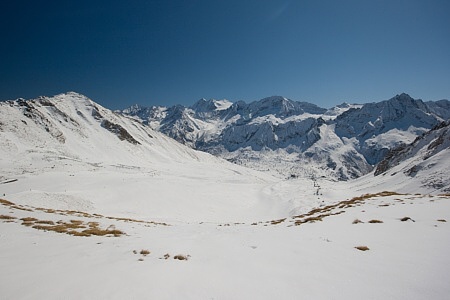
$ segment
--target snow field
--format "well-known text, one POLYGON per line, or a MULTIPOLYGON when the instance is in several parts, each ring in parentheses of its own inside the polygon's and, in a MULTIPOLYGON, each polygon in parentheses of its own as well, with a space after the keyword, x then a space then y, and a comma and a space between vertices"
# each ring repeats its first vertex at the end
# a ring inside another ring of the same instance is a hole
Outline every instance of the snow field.
POLYGON ((0 138, 0 198, 12 202, 0 201, 0 299, 7 299, 278 299, 447 299, 449 292, 450 204, 449 194, 441 197, 433 185, 423 185, 424 180, 438 180, 439 174, 446 175, 447 150, 425 160, 415 156, 379 176, 367 175, 350 182, 334 182, 318 175, 328 175, 325 170, 309 165, 298 166, 304 176, 287 180, 270 176, 278 165, 284 168, 283 162, 273 161, 268 173, 259 173, 188 148, 132 120, 114 113, 75 93, 70 93, 34 102, 33 117, 25 116, 18 102, 2 106, 0 138), (104 119, 125 129, 139 144, 120 139, 124 134, 109 131, 101 126, 104 119), (418 176, 406 176, 405 171, 415 164, 423 168, 418 176), (368 246, 368 251, 358 251, 357 246, 368 246), (406 194, 385 193, 381 191, 401 192, 406 194), (174 259, 178 254, 188 259, 174 259), (139 254, 148 249, 149 255, 139 254))
MULTIPOLYGON (((1 252, 4 258, 0 262, 2 269, 10 271, 3 273, 0 285, 4 299, 64 298, 69 299, 107 298, 118 299, 131 297, 136 299, 153 298, 219 299, 272 298, 295 299, 300 296, 317 299, 353 299, 363 297, 370 299, 390 298, 401 299, 445 299, 450 289, 446 281, 450 260, 447 254, 450 247, 448 223, 441 220, 450 220, 450 199, 446 197, 415 195, 396 195, 372 198, 356 206, 344 209, 345 213, 326 217, 321 221, 294 226, 290 219, 274 226, 264 222, 256 225, 245 224, 196 222, 171 224, 165 226, 98 218, 94 219, 106 226, 111 223, 127 234, 119 237, 80 237, 38 230, 15 223, 0 222, 1 252), (186 262, 172 259, 179 254, 189 256, 186 262), (370 250, 362 252, 353 247, 366 245, 370 250), (143 249, 149 250, 151 254, 144 256, 138 253, 143 249), (384 223, 368 223, 376 218, 384 223), (407 216, 415 221, 400 221, 407 216), (352 224, 356 218, 365 223, 352 224), (167 260, 165 254, 171 255, 167 260)), ((0 206, 0 214, 21 217, 30 214, 41 219, 61 219, 67 216, 49 214, 41 211, 31 212, 0 206)), ((70 219, 87 219, 71 215, 70 219)))

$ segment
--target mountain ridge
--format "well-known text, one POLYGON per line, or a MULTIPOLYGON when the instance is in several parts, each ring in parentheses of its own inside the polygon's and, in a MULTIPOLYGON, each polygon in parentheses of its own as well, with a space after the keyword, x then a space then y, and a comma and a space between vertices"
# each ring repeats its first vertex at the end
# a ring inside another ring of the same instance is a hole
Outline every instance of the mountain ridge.
POLYGON ((195 149, 208 152, 236 163, 245 165, 260 170, 265 170, 268 159, 284 160, 283 166, 277 166, 279 174, 286 175, 304 176, 311 172, 298 165, 306 164, 313 167, 316 176, 323 175, 330 176, 339 180, 346 180, 367 174, 382 160, 389 150, 403 144, 408 144, 421 134, 450 117, 450 101, 444 100, 423 102, 419 99, 414 99, 405 93, 401 93, 388 100, 363 104, 352 104, 344 103, 327 110, 306 102, 294 101, 281 96, 273 96, 249 103, 241 101, 233 103, 229 102, 226 108, 218 110, 213 104, 215 100, 198 100, 209 104, 208 109, 203 105, 200 112, 198 104, 188 108, 180 105, 168 108, 157 107, 159 111, 166 111, 159 118, 155 118, 155 109, 149 109, 153 113, 144 114, 130 113, 154 128, 195 149), (334 144, 328 145, 318 142, 326 139, 329 144, 331 135, 334 144), (341 153, 336 153, 336 149, 341 149, 341 153))

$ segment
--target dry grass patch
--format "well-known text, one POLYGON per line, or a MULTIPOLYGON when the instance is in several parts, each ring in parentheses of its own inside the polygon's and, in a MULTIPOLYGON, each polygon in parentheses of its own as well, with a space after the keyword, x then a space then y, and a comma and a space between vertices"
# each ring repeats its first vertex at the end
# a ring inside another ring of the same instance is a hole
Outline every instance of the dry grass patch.
POLYGON ((75 236, 85 237, 89 237, 92 235, 88 233, 81 231, 83 232, 74 231, 76 230, 72 230, 70 231, 66 231, 67 234, 75 236))
POLYGON ((409 217, 404 217, 400 219, 400 221, 405 222, 405 221, 409 221, 409 220, 413 222, 416 222, 414 220, 409 217))
POLYGON ((90 227, 88 228, 95 228, 99 226, 99 223, 97 222, 89 222, 86 224, 90 227))
POLYGON ((140 252, 141 255, 146 256, 150 254, 151 252, 150 251, 146 249, 142 249, 140 252))
POLYGON ((366 251, 371 250, 366 246, 355 246, 357 247, 353 247, 361 251, 366 251))
POLYGON ((0 215, 0 219, 3 220, 13 220, 18 218, 12 216, 6 215, 0 215))
POLYGON ((351 223, 354 224, 364 223, 364 222, 358 219, 356 219, 351 223))
POLYGON ((26 217, 19 219, 25 222, 33 222, 38 221, 38 219, 31 217, 26 217))
MULTIPOLYGON (((336 215, 341 214, 346 212, 341 210, 341 211, 333 213, 332 214, 332 210, 340 208, 341 209, 349 208, 361 205, 363 203, 367 200, 372 198, 383 197, 398 195, 405 195, 394 192, 384 191, 379 193, 371 194, 366 194, 346 200, 330 205, 313 209, 307 213, 291 217, 294 219, 301 219, 295 221, 294 224, 299 225, 310 222, 322 221, 323 218, 332 215, 336 215)), ((382 204, 379 206, 389 206, 389 204, 382 204)), ((382 222, 376 222, 376 221, 372 223, 384 223, 382 222)))
POLYGON ((136 223, 140 223, 156 225, 166 226, 170 226, 169 224, 162 222, 147 221, 134 219, 129 218, 113 217, 105 217, 108 219, 120 221, 136 223))
POLYGON ((111 227, 104 229, 99 228, 99 223, 95 222, 91 222, 85 223, 80 220, 70 220, 69 222, 65 222, 61 220, 57 221, 56 224, 52 221, 44 220, 39 220, 35 218, 28 217, 20 219, 23 221, 22 225, 26 226, 30 226, 35 229, 40 230, 47 231, 51 231, 59 233, 63 233, 75 236, 87 237, 93 235, 98 236, 102 236, 111 235, 117 237, 125 234, 124 232, 111 227), (85 228, 90 227, 87 229, 85 228))
POLYGON ((375 219, 368 221, 368 223, 374 224, 385 223, 383 221, 375 219))
POLYGON ((113 235, 114 237, 118 237, 125 234, 123 231, 115 229, 106 229, 94 228, 91 228, 81 231, 86 234, 100 236, 113 235))
POLYGON ((76 225, 82 225, 84 222, 81 220, 70 220, 70 223, 76 225))
POLYGON ((320 215, 318 216, 305 218, 304 221, 305 223, 309 222, 312 223, 320 221, 324 220, 323 219, 323 215, 320 215))
POLYGON ((174 258, 174 259, 179 260, 188 260, 190 256, 189 255, 185 255, 177 254, 179 255, 175 255, 174 258))
POLYGON ((43 208, 39 208, 41 207, 35 209, 41 211, 43 211, 44 212, 53 214, 57 212, 57 211, 53 209, 43 208))
POLYGON ((7 200, 1 199, 0 200, 0 204, 7 206, 11 206, 15 205, 15 204, 7 200))
POLYGON ((14 206, 10 206, 10 208, 17 209, 17 210, 21 210, 31 212, 34 210, 28 208, 22 207, 24 206, 12 205, 14 206))
MULTIPOLYGON (((272 225, 276 225, 281 223, 285 221, 287 219, 285 218, 277 220, 272 220, 271 223, 272 225)), ((256 225, 255 222, 254 224, 256 225)))
POLYGON ((65 210, 67 211, 61 211, 64 212, 69 215, 73 215, 79 217, 85 217, 89 218, 90 217, 94 217, 90 214, 85 212, 70 210, 65 210))
POLYGON ((42 224, 53 225, 56 224, 52 221, 48 220, 36 220, 35 223, 38 224, 42 224))
POLYGON ((444 219, 439 219, 436 221, 441 222, 448 222, 444 219))

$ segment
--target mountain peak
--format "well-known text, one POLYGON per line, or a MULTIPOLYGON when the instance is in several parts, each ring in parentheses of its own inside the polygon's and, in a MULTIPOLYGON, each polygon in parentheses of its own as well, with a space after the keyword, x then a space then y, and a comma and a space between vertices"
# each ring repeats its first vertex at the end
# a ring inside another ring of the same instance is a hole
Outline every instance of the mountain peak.
POLYGON ((405 93, 400 93, 402 94, 398 94, 393 98, 400 99, 413 99, 409 94, 405 93))
POLYGON ((222 100, 217 100, 213 99, 207 100, 204 98, 200 98, 197 102, 193 104, 190 108, 197 112, 209 112, 219 110, 223 110, 229 108, 233 103, 229 101, 224 99, 222 100))

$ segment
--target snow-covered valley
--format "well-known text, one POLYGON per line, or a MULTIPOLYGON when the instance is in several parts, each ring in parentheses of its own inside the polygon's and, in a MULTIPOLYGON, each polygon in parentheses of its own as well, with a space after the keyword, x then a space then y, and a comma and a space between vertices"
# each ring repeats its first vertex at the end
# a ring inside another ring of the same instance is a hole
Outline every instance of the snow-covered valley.
MULTIPOLYGON (((0 103, 0 169, 0 265, 2 272, 0 283, 0 299, 254 299, 358 299, 446 299, 450 291, 448 282, 450 259, 450 202, 448 165, 450 161, 448 123, 438 127, 409 146, 392 153, 375 176, 373 172, 357 179, 341 182, 318 176, 280 178, 275 171, 259 172, 189 148, 129 117, 114 113, 79 94, 67 93, 50 98, 0 103)), ((314 147, 327 147, 326 141, 322 141, 314 147)))

